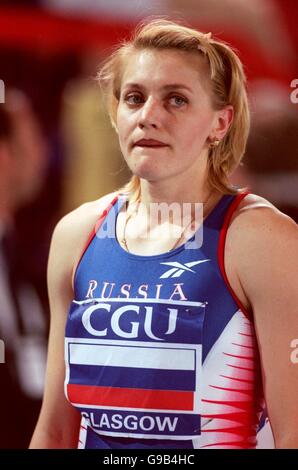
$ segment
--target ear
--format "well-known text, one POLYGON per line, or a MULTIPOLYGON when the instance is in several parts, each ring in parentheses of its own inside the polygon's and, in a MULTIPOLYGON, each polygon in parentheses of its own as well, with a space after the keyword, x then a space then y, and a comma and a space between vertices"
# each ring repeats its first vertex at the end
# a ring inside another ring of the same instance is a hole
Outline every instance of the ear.
POLYGON ((233 106, 231 105, 227 105, 226 107, 220 110, 216 111, 216 114, 212 131, 209 136, 209 140, 212 141, 216 139, 218 140, 222 140, 225 136, 228 131, 231 124, 233 120, 234 112, 233 106))

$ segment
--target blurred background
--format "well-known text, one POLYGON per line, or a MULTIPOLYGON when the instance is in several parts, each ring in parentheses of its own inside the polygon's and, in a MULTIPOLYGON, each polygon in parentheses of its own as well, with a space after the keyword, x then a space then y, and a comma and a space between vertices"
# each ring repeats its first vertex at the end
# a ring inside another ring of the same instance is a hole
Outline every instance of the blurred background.
POLYGON ((0 1, 0 78, 5 84, 0 90, 0 336, 5 342, 6 364, 0 364, 0 410, 2 421, 0 432, 0 448, 27 448, 41 403, 49 316, 46 287, 46 265, 52 229, 60 217, 79 205, 116 189, 130 177, 122 158, 116 137, 111 127, 98 89, 94 83, 96 70, 112 46, 128 36, 138 21, 149 15, 167 15, 174 19, 185 20, 192 26, 225 40, 237 49, 246 70, 252 114, 252 128, 245 158, 242 165, 233 176, 233 183, 248 187, 266 198, 298 222, 298 123, 297 119, 298 85, 297 49, 298 39, 298 8, 296 0, 103 0, 43 0, 5 1, 0 1))

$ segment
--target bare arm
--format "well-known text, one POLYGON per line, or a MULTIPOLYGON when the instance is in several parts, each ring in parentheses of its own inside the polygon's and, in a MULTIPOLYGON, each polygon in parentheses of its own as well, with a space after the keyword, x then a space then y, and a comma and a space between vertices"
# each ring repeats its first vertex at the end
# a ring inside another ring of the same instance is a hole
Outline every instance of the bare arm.
POLYGON ((76 443, 78 439, 78 434, 80 418, 79 414, 70 404, 65 398, 63 389, 64 383, 64 332, 67 313, 72 297, 69 279, 70 280, 71 264, 65 252, 67 246, 65 221, 63 220, 57 226, 53 235, 49 258, 48 269, 48 286, 51 314, 51 322, 49 340, 45 392, 40 416, 34 433, 31 441, 30 448, 69 448, 76 447, 76 443))
POLYGON ((56 226, 52 239, 48 267, 48 286, 51 316, 45 391, 40 415, 29 448, 77 448, 80 421, 80 414, 67 400, 64 394, 65 365, 64 360, 64 344, 65 326, 70 303, 74 296, 71 284, 72 271, 79 259, 90 232, 101 212, 112 198, 110 194, 97 201, 86 204, 64 217, 56 226))
POLYGON ((268 207, 253 208, 249 211, 244 209, 235 220, 231 229, 231 240, 236 248, 233 254, 238 275, 244 291, 252 307, 261 360, 264 390, 267 407, 275 442, 276 448, 298 448, 298 410, 295 404, 298 390, 298 366, 291 361, 291 342, 298 337, 298 228, 294 221, 268 205, 268 207))

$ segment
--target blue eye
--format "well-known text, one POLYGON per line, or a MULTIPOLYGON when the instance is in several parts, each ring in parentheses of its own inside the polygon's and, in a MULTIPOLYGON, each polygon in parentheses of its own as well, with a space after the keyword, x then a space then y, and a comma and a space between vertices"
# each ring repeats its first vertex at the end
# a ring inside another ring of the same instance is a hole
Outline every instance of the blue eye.
POLYGON ((131 95, 127 95, 123 100, 129 104, 139 104, 141 102, 141 98, 140 95, 136 94, 129 94, 131 95))
POLYGON ((178 107, 180 107, 188 102, 187 101, 186 99, 179 96, 180 95, 175 95, 170 97, 170 100, 173 100, 174 98, 174 104, 178 107))
MULTIPOLYGON (((144 101, 141 95, 134 93, 132 93, 125 96, 124 99, 125 102, 130 105, 137 105, 143 103, 144 101)), ((188 103, 188 100, 178 95, 173 95, 169 97, 169 101, 175 105, 173 106, 179 108, 188 103)))

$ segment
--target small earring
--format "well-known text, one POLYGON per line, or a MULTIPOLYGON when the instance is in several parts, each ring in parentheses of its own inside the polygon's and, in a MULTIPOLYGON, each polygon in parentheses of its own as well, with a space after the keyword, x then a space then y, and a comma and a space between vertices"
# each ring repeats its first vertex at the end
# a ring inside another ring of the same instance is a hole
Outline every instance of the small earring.
POLYGON ((210 148, 212 149, 217 147, 219 145, 220 141, 221 140, 216 139, 215 140, 210 142, 209 147, 210 148))

